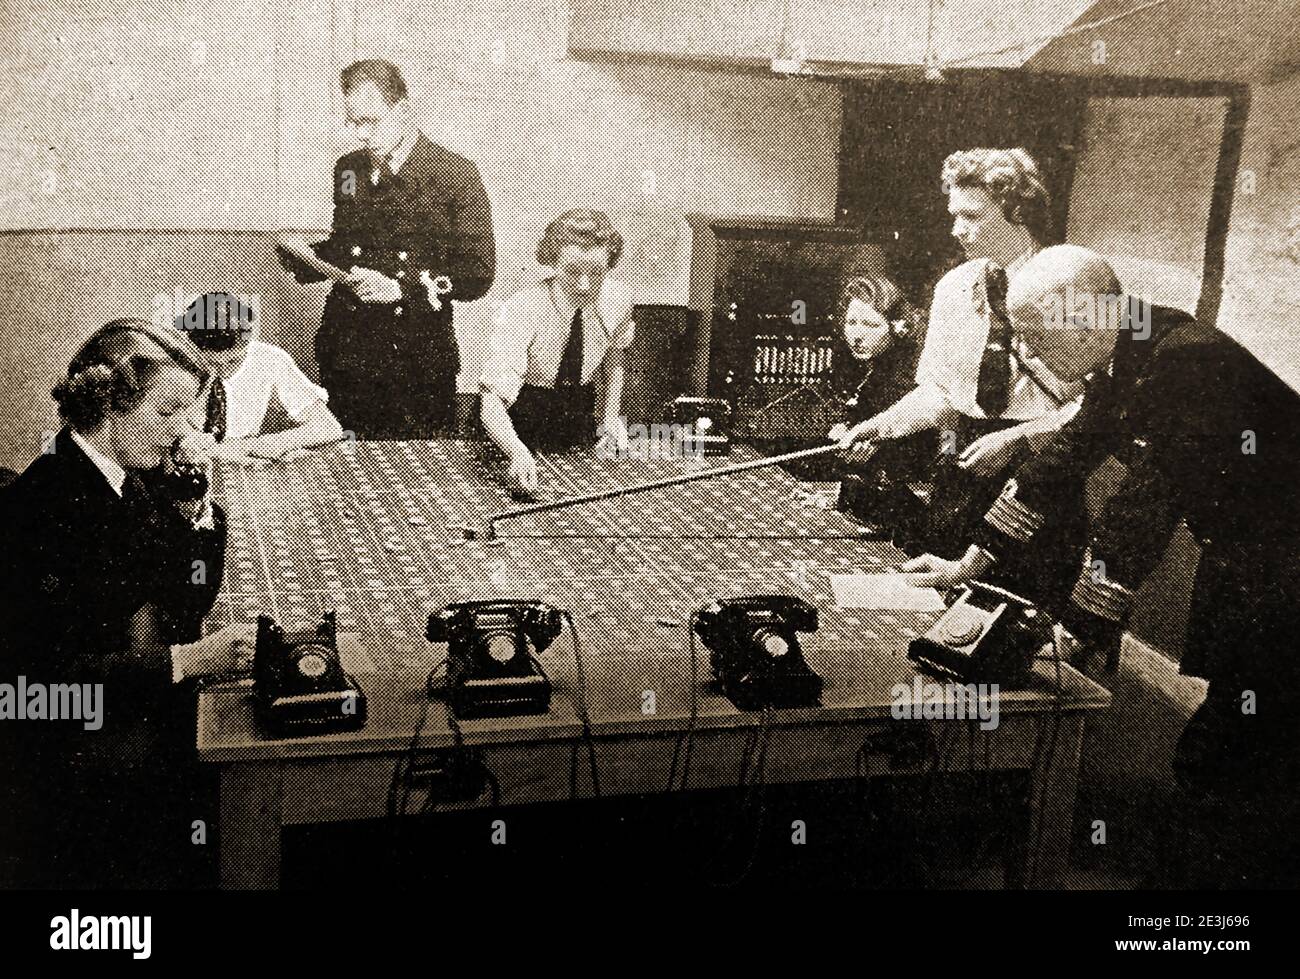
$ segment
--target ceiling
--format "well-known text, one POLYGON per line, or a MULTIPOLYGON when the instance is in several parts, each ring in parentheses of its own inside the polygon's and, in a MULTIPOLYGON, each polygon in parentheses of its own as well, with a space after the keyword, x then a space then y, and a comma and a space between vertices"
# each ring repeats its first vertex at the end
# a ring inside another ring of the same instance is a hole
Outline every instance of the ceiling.
POLYGON ((1300 2, 1289 0, 1170 0, 1154 4, 1140 0, 1099 0, 1073 22, 1068 33, 1042 46, 1024 61, 1029 70, 1103 76, 1108 74, 1200 80, 1276 81, 1300 69, 1300 2), (1101 22, 1094 28, 1077 31, 1078 26, 1101 22), (1096 42, 1104 43, 1104 58, 1097 57, 1103 50, 1096 42))

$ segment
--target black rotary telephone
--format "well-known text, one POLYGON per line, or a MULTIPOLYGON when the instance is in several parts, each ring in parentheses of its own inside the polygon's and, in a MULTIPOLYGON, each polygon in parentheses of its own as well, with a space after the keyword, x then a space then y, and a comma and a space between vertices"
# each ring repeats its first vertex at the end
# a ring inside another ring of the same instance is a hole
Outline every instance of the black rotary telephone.
POLYGON ((259 721, 271 732, 278 735, 301 735, 363 727, 366 719, 366 698, 355 679, 344 671, 338 651, 335 611, 326 611, 317 628, 288 632, 267 615, 259 615, 253 667, 255 700, 259 721))
POLYGON ((1036 608, 1030 601, 1005 590, 977 582, 963 587, 957 599, 926 633, 909 643, 909 656, 928 670, 969 682, 990 682, 1009 687, 1023 686, 1031 672, 1035 655, 1053 636, 1052 622, 1049 616, 1036 608))
POLYGON ((430 678, 430 695, 445 696, 457 717, 465 718, 545 713, 550 706, 551 685, 535 658, 560 635, 565 615, 554 607, 537 601, 505 599, 454 603, 429 617, 426 635, 431 642, 448 644, 447 673, 443 683, 430 678))
POLYGON ((666 407, 665 415, 668 423, 680 426, 684 451, 691 453, 698 451, 707 456, 728 454, 731 448, 730 429, 732 410, 730 403, 724 399, 716 398, 681 396, 666 407))
POLYGON ((749 597, 717 600, 699 611, 694 619, 694 629, 710 652, 713 671, 721 691, 741 710, 757 710, 767 707, 817 706, 824 681, 809 667, 803 658, 797 632, 815 632, 818 626, 818 609, 798 597, 782 595, 760 595, 749 597))

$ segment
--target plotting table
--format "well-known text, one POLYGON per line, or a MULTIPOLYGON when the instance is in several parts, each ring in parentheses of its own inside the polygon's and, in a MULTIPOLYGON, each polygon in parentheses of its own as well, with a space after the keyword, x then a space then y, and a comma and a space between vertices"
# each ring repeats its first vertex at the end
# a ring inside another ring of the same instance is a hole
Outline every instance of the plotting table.
MULTIPOLYGON (((663 792, 691 719, 691 661, 687 625, 691 613, 715 598, 772 592, 799 595, 820 609, 820 629, 803 638, 807 662, 826 680, 821 707, 771 713, 766 778, 772 783, 855 776, 855 760, 867 737, 904 726, 891 717, 892 689, 916 677, 906 644, 933 621, 935 614, 837 609, 827 575, 895 566, 903 555, 836 512, 813 504, 792 477, 772 467, 501 522, 497 542, 465 541, 447 528, 512 506, 500 480, 503 464, 474 442, 344 443, 297 461, 255 469, 221 466, 216 492, 228 515, 230 533, 223 591, 209 618, 208 630, 268 612, 283 623, 316 622, 324 609, 337 609, 340 633, 356 633, 362 652, 349 664, 368 696, 369 720, 361 731, 287 740, 266 739, 254 723, 249 685, 213 686, 200 694, 198 754, 221 769, 221 862, 223 887, 274 887, 279 880, 281 826, 384 816, 393 768, 424 717, 420 748, 449 746, 453 737, 440 708, 428 709, 424 680, 446 651, 423 638, 428 615, 453 601, 503 597, 537 598, 571 612, 581 643, 602 795, 663 792)), ((1067 857, 1084 717, 1110 701, 1106 691, 1066 666, 1061 699, 1055 695, 1055 677, 1042 663, 1035 686, 1000 694, 1001 723, 992 731, 966 721, 918 721, 936 745, 960 743, 960 749, 934 753, 941 770, 1028 770, 1032 804, 1025 822, 1023 882, 1050 882, 1067 857)), ((574 762, 586 752, 577 713, 575 651, 566 633, 539 658, 556 688, 548 715, 460 722, 466 744, 480 746, 506 805, 591 795, 591 779, 573 780, 574 762)), ((760 720, 707 689, 707 651, 699 650, 690 788, 736 784, 737 760, 760 720)), ((757 457, 743 449, 702 463, 678 460, 602 460, 580 453, 538 459, 545 494, 558 498, 757 457)), ((865 772, 899 774, 898 760, 872 755, 865 772)))

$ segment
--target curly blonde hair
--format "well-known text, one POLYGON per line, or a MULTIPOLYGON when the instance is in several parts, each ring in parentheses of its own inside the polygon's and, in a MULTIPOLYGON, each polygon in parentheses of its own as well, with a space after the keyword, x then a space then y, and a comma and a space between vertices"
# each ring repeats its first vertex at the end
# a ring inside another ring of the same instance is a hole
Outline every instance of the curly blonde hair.
POLYGON ((1050 228, 1051 199, 1034 158, 1023 148, 1000 149, 976 148, 952 153, 945 159, 942 170, 942 187, 945 194, 955 187, 970 187, 984 190, 999 206, 1008 221, 1026 227, 1040 242, 1045 241, 1050 228))

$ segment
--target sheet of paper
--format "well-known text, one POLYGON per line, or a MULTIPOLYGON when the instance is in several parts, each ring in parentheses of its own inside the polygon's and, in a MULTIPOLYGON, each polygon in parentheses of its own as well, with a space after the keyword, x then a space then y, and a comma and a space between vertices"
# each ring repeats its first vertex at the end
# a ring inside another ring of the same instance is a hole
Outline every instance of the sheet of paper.
POLYGON ((908 583, 904 575, 893 573, 880 573, 866 574, 857 573, 853 574, 831 574, 830 577, 837 607, 844 608, 938 612, 946 608, 938 592, 930 588, 919 588, 908 583))

